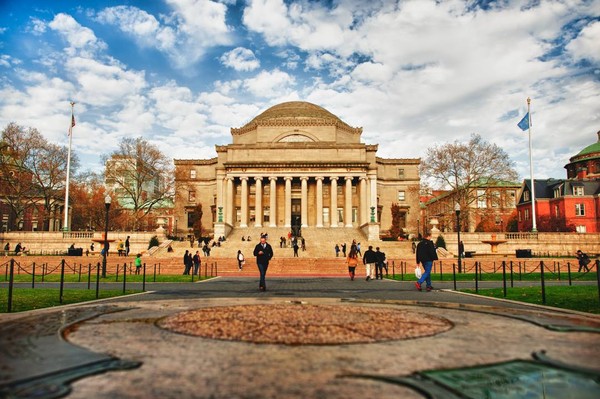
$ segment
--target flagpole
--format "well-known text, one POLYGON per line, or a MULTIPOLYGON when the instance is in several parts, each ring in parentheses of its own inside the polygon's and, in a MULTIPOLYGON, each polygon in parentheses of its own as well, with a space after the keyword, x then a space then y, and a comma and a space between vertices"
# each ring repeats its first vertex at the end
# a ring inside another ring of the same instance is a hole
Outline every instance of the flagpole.
POLYGON ((528 121, 529 143, 529 158, 530 168, 531 190, 532 212, 532 232, 537 232, 536 220, 535 197, 535 184, 533 172, 532 153, 532 145, 531 122, 531 117, 530 106, 531 100, 528 96, 527 101, 528 111, 528 121))
POLYGON ((72 130, 74 123, 74 108, 75 102, 71 101, 71 116, 72 116, 69 129, 69 137, 68 154, 67 161, 66 180, 65 201, 63 231, 69 231, 68 219, 69 201, 70 170, 71 153, 72 137, 72 130))

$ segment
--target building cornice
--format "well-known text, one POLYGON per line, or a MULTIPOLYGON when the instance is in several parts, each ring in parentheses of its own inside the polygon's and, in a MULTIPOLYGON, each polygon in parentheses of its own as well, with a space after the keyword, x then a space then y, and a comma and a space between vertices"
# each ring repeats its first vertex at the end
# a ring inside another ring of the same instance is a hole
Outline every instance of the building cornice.
POLYGON ((212 165, 218 163, 218 159, 215 157, 216 158, 204 159, 174 159, 174 163, 176 166, 179 165, 212 165))
POLYGON ((291 117, 287 117, 285 118, 279 118, 266 120, 262 120, 259 122, 252 122, 240 128, 231 128, 231 132, 232 136, 245 134, 254 131, 259 127, 302 127, 325 126, 333 126, 340 130, 353 134, 358 135, 362 134, 362 127, 352 127, 341 121, 331 118, 312 118, 302 119, 291 117))

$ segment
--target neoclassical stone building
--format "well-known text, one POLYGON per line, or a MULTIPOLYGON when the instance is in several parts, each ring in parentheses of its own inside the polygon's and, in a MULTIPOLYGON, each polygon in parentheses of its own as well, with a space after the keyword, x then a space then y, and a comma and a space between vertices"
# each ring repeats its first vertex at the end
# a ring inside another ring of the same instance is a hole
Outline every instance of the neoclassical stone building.
POLYGON ((391 204, 396 202, 400 208, 400 223, 407 233, 415 233, 418 214, 419 159, 384 159, 376 156, 378 146, 361 143, 362 128, 352 127, 325 109, 311 103, 298 101, 279 104, 268 109, 240 128, 231 128, 232 144, 216 145, 216 158, 195 160, 175 160, 176 172, 175 216, 179 232, 187 232, 195 222, 197 205, 202 204, 202 223, 204 228, 212 231, 216 236, 227 235, 235 228, 288 228, 293 231, 329 228, 361 229, 368 240, 378 240, 380 233, 388 230, 392 224, 391 204))

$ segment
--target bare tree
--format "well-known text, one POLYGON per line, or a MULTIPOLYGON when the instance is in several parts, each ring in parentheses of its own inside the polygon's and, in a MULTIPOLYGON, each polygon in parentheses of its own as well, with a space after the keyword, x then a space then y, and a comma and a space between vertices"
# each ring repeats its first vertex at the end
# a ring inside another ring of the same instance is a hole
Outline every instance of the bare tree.
POLYGON ((472 219, 471 204, 478 200, 477 190, 488 185, 502 181, 514 181, 518 179, 518 175, 514 167, 514 163, 503 149, 496 145, 484 141, 479 134, 473 134, 467 143, 462 143, 457 141, 429 148, 425 158, 421 163, 421 174, 424 178, 429 179, 438 184, 439 188, 454 191, 462 212, 470 226, 472 219))
POLYGON ((173 197, 173 171, 172 160, 168 158, 154 145, 141 138, 126 138, 122 139, 117 150, 110 154, 102 156, 105 163, 105 181, 108 188, 113 190, 116 198, 120 206, 130 211, 134 219, 134 229, 138 228, 142 220, 157 206, 173 197))

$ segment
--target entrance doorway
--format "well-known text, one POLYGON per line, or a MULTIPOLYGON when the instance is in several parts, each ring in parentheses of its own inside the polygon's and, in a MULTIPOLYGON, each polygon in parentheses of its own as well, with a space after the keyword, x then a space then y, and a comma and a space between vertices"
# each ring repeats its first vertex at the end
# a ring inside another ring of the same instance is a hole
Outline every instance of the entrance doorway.
POLYGON ((301 236, 301 199, 292 199, 291 208, 291 226, 292 234, 297 237, 301 236))

